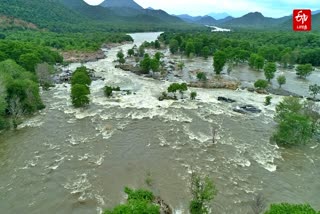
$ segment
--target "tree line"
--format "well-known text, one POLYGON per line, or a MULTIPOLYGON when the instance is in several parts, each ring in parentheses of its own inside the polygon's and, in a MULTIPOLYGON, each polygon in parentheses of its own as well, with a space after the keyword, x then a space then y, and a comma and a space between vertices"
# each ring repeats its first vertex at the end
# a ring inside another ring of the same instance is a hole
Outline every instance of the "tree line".
POLYGON ((240 31, 238 32, 199 33, 172 33, 168 32, 164 33, 160 36, 160 40, 170 47, 171 54, 180 53, 190 57, 191 56, 201 56, 205 58, 213 55, 218 50, 222 51, 226 54, 226 58, 237 63, 249 61, 251 54, 256 54, 258 57, 258 61, 266 60, 272 62, 280 62, 285 68, 294 64, 306 64, 310 63, 314 66, 320 66, 320 35, 315 33, 304 33, 298 34, 291 32, 276 32, 266 31, 262 32, 248 31, 240 31))

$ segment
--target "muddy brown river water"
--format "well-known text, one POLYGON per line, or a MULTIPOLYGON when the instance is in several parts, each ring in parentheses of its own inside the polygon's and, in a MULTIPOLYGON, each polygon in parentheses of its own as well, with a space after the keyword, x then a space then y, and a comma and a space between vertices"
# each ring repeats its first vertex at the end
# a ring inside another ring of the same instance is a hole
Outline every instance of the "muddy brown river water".
MULTIPOLYGON (((188 213, 188 203, 191 198, 188 187, 191 170, 204 175, 208 175, 214 180, 219 193, 211 205, 213 213, 240 214, 251 213, 250 204, 255 194, 262 193, 268 204, 275 202, 309 203, 316 209, 320 209, 320 147, 316 142, 305 146, 285 149, 268 143, 274 127, 273 118, 275 105, 282 98, 274 95, 272 106, 263 106, 265 96, 244 91, 197 89, 198 97, 196 101, 158 101, 158 96, 171 82, 150 79, 114 68, 114 61, 119 48, 125 51, 133 45, 128 44, 108 50, 106 59, 88 63, 87 67, 94 69, 106 79, 93 82, 91 86, 91 105, 86 109, 81 110, 72 108, 69 96, 71 87, 67 84, 62 84, 42 94, 47 108, 21 125, 17 131, 2 133, 0 137, 0 213, 13 214, 19 213, 76 214, 90 214, 101 213, 104 208, 111 208, 126 199, 123 190, 125 186, 136 188, 149 188, 173 207, 176 213, 188 213), (224 96, 234 99, 239 103, 253 104, 262 110, 262 114, 252 115, 242 115, 232 111, 232 104, 217 102, 217 96, 224 96), (129 95, 118 95, 112 99, 105 98, 102 89, 106 83, 131 90, 136 93, 129 95), (145 182, 148 173, 152 179, 152 187, 148 187, 145 182), (215 143, 212 142, 212 128, 217 133, 215 143)), ((139 46, 142 42, 155 40, 160 33, 139 33, 131 35, 139 46)), ((78 64, 72 64, 70 68, 75 69, 78 64)))

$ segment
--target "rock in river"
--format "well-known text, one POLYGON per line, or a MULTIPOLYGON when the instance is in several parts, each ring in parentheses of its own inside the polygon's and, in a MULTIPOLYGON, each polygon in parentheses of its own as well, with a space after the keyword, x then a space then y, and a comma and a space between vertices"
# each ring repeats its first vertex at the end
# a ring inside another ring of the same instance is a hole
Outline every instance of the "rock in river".
POLYGON ((242 106, 237 106, 232 110, 234 111, 242 114, 253 113, 260 113, 261 111, 261 110, 257 108, 252 105, 244 105, 242 106))
POLYGON ((222 102, 232 103, 237 102, 235 100, 228 98, 219 96, 218 99, 218 101, 224 101, 222 102))

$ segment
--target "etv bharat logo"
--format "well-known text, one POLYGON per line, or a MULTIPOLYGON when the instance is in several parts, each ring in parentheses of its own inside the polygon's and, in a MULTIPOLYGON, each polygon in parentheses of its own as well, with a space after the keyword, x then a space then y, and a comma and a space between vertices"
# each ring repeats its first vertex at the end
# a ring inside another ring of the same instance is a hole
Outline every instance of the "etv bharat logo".
POLYGON ((311 29, 311 23, 312 15, 311 10, 299 9, 295 9, 297 10, 293 10, 293 30, 296 31, 310 31, 311 29))

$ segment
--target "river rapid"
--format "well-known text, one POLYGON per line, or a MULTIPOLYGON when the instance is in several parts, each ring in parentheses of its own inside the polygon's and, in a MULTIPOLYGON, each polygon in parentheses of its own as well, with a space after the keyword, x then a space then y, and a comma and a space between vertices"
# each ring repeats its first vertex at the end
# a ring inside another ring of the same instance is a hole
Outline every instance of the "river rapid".
MULTIPOLYGON (((188 204, 191 198, 189 188, 190 174, 192 170, 204 175, 209 175, 215 182, 218 193, 211 205, 213 213, 232 214, 252 213, 250 204, 256 194, 262 193, 268 204, 276 202, 309 203, 316 209, 320 209, 320 147, 315 142, 306 146, 283 149, 268 143, 274 129, 273 117, 275 106, 282 98, 278 96, 273 96, 272 104, 267 107, 263 105, 266 95, 262 95, 240 90, 192 89, 198 93, 197 100, 158 101, 159 95, 169 86, 170 82, 151 79, 115 68, 116 53, 121 49, 125 52, 134 44, 127 44, 108 50, 106 59, 84 64, 89 68, 95 69, 98 75, 106 79, 94 81, 91 86, 91 105, 86 109, 73 109, 70 100, 70 84, 61 84, 41 94, 47 108, 21 125, 17 131, 3 133, 0 138, 0 213, 13 214, 19 213, 76 214, 94 214, 125 201, 124 187, 148 188, 161 197, 178 213, 188 213, 188 204), (217 101, 218 95, 234 99, 240 104, 253 104, 262 110, 262 114, 242 115, 232 111, 233 105, 217 101), (132 95, 117 94, 115 98, 106 98, 103 93, 103 88, 106 84, 116 86, 133 91, 132 95), (145 181, 148 176, 152 179, 152 186, 148 187, 145 181), (216 132, 213 143, 213 132, 216 132)), ((160 33, 139 33, 131 35, 138 46, 144 41, 154 41, 160 33)), ((213 63, 198 63, 210 70, 213 63)), ((71 64, 69 69, 74 69, 80 64, 71 64)))

